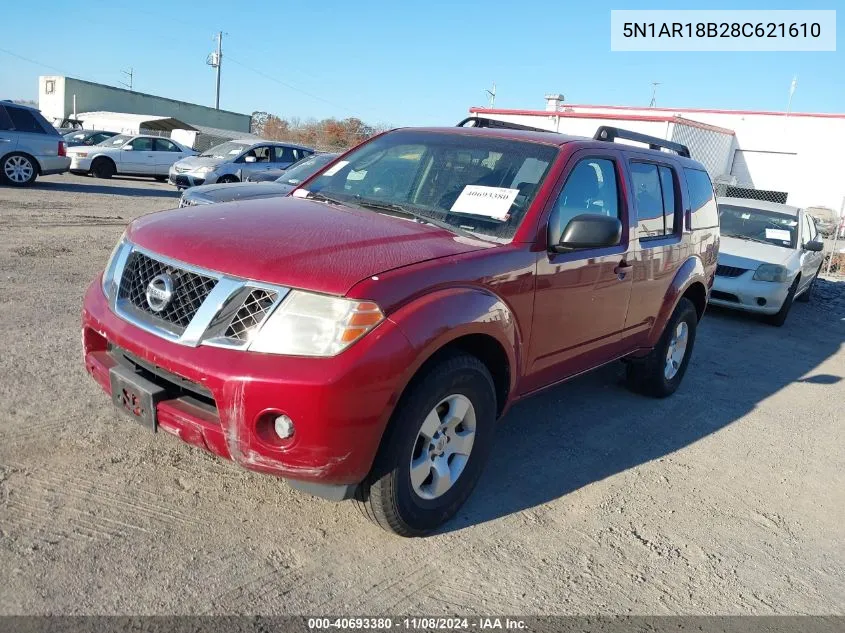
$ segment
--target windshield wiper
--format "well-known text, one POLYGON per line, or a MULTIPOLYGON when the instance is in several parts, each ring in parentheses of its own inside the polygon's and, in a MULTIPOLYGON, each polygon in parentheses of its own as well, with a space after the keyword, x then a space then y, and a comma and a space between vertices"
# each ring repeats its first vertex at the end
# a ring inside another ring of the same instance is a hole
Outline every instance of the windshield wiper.
POLYGON ((395 203, 377 201, 356 197, 356 200, 360 206, 369 208, 392 215, 409 219, 441 228, 456 234, 462 235, 466 237, 475 237, 470 233, 459 228, 447 222, 418 213, 402 205, 395 203))
POLYGON ((341 205, 352 204, 352 206, 357 206, 353 203, 328 196, 320 192, 310 192, 306 199, 318 201, 328 202, 334 204, 341 205))
POLYGON ((728 233, 723 233, 721 234, 727 237, 731 237, 748 241, 771 245, 770 241, 758 238, 743 235, 728 233))

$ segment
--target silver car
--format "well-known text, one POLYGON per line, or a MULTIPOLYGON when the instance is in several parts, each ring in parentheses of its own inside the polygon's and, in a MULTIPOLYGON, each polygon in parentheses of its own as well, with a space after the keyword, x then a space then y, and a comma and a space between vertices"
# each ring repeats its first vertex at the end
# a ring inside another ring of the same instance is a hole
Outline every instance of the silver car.
POLYGON ((24 186, 31 185, 39 175, 57 174, 69 171, 70 159, 66 154, 66 143, 55 128, 45 119, 37 109, 13 103, 9 101, 0 101, 0 182, 16 186, 24 186))
POLYGON ((169 174, 169 182, 180 189, 207 184, 242 182, 250 175, 267 169, 283 169, 303 158, 314 153, 315 149, 288 143, 248 139, 230 141, 212 148, 196 156, 183 159, 175 163, 171 168, 169 174))
POLYGON ((772 325, 783 325, 794 300, 809 300, 815 282, 823 262, 823 245, 813 218, 802 209, 786 205, 756 200, 735 198, 718 198, 721 238, 716 275, 710 300, 710 304, 763 314, 772 325))

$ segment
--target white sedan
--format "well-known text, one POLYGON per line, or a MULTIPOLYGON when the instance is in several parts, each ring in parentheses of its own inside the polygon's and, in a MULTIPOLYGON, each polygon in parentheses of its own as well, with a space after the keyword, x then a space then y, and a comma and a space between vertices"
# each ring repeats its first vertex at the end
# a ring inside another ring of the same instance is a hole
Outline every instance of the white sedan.
POLYGON ((721 237, 716 276, 710 299, 710 304, 763 314, 772 325, 783 325, 794 300, 808 300, 823 262, 823 245, 813 218, 800 208, 757 200, 734 198, 718 198, 721 237))
POLYGON ((99 178, 109 178, 117 174, 151 176, 161 181, 166 181, 171 165, 177 161, 190 156, 197 155, 195 151, 167 138, 143 135, 126 135, 122 134, 109 138, 97 145, 72 147, 67 149, 67 154, 71 159, 70 171, 79 174, 92 174, 99 178))

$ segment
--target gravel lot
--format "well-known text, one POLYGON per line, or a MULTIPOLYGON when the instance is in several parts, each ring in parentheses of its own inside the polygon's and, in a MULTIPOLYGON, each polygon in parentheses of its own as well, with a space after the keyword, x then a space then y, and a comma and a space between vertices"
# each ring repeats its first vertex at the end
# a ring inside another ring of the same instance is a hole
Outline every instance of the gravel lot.
POLYGON ((811 304, 797 303, 785 327, 778 329, 740 315, 711 311, 704 320, 685 382, 676 396, 660 402, 641 398, 622 388, 620 365, 608 367, 517 405, 500 427, 492 461, 469 503, 439 536, 403 541, 369 525, 351 504, 335 504, 295 492, 281 480, 244 471, 164 434, 152 435, 113 410, 108 398, 82 370, 78 316, 84 288, 99 270, 128 220, 146 212, 176 206, 177 195, 170 186, 139 179, 97 180, 66 175, 41 179, 29 191, 0 187, 0 565, 0 614, 84 613, 533 614, 844 614, 845 598, 845 281, 824 280, 811 304))

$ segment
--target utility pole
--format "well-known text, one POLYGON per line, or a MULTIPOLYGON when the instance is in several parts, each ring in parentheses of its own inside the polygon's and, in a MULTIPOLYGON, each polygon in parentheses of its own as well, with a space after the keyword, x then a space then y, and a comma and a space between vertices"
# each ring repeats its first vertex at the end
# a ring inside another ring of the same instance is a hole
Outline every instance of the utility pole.
POLYGON ((124 82, 118 82, 125 86, 131 91, 133 90, 133 79, 134 75, 133 73, 134 69, 130 67, 129 71, 123 70, 120 71, 128 77, 128 83, 124 82))
POLYGON ((216 87, 215 108, 219 110, 220 88, 220 80, 222 60, 222 41, 223 33, 221 30, 217 35, 217 51, 208 55, 206 63, 216 69, 216 87))
POLYGON ((652 82, 652 97, 648 108, 652 108, 656 107, 656 96, 657 86, 661 85, 661 82, 652 82))

